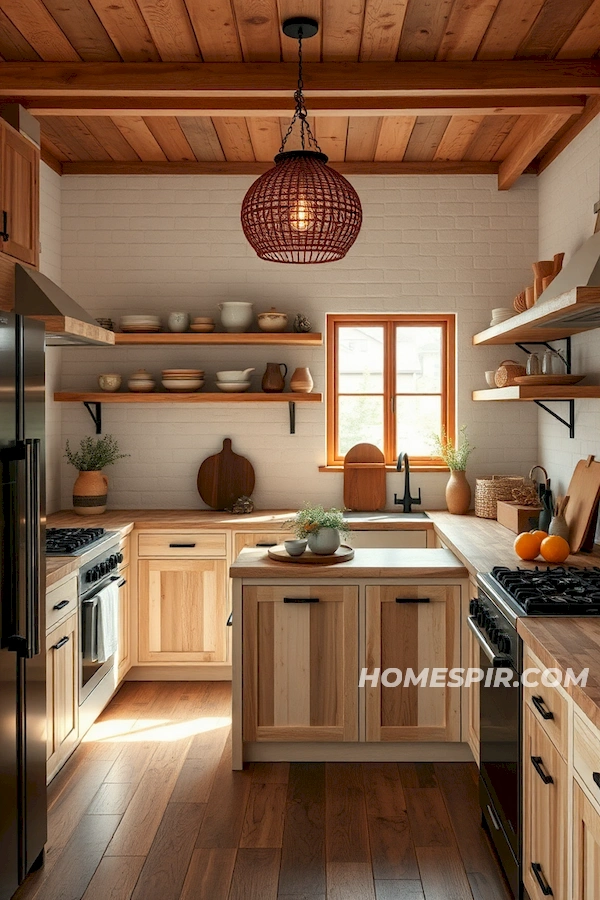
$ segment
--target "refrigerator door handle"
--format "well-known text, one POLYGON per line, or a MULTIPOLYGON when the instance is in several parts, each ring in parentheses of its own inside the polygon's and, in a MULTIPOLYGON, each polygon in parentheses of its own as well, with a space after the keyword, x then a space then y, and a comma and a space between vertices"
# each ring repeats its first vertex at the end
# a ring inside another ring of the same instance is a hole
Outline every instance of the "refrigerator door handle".
POLYGON ((40 487, 41 483, 40 460, 41 441, 37 439, 26 439, 24 443, 25 447, 25 498, 26 568, 26 589, 25 634, 26 642, 24 655, 28 658, 36 656, 41 652, 40 617, 41 589, 41 504, 40 487))
POLYGON ((27 642, 23 627, 26 617, 27 600, 26 595, 26 572, 25 555, 19 551, 26 545, 25 526, 25 512, 22 501, 25 491, 25 446, 23 442, 18 443, 0 451, 0 460, 8 475, 7 485, 10 493, 6 498, 5 518, 9 526, 10 537, 4 555, 3 579, 4 583, 3 594, 12 598, 12 608, 5 610, 2 643, 8 649, 21 655, 25 655, 27 642), (14 475, 9 474, 12 468, 14 475))

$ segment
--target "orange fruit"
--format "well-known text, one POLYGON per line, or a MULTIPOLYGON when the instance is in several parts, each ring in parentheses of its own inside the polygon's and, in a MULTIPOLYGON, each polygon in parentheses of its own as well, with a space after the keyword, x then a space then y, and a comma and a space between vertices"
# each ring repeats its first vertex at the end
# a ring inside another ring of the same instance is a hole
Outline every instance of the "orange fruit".
POLYGON ((537 533, 523 532, 517 536, 514 542, 514 549, 517 555, 523 560, 534 560, 539 554, 542 540, 537 533))
POLYGON ((540 542, 548 536, 548 533, 542 530, 537 530, 535 529, 530 532, 529 533, 537 537, 540 542))
POLYGON ((542 556, 547 562, 556 563, 561 563, 566 560, 570 553, 570 547, 568 542, 563 538, 557 535, 551 535, 543 539, 540 549, 542 556))

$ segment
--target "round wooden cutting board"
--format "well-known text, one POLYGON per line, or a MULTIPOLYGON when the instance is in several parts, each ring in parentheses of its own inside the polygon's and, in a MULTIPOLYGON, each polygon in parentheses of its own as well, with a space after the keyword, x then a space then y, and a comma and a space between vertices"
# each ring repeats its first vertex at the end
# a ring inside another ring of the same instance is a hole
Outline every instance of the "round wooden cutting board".
POLYGON ((252 465, 246 458, 233 452, 231 439, 225 438, 220 452, 204 460, 199 469, 197 480, 198 491, 203 501, 211 508, 217 510, 229 509, 240 496, 251 496, 255 485, 255 473, 252 465))
POLYGON ((324 555, 320 554, 316 554, 307 549, 302 555, 294 557, 288 554, 283 543, 274 547, 268 549, 268 556, 274 560, 281 561, 288 563, 329 565, 339 563, 346 562, 354 558, 354 549, 347 545, 342 544, 334 554, 324 555))

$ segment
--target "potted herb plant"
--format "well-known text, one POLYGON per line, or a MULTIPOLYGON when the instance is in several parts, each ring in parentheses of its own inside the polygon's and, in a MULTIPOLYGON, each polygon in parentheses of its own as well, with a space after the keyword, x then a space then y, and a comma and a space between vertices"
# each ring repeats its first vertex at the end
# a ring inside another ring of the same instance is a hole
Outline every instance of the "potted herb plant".
POLYGON ((80 471, 73 488, 73 504, 75 512, 80 515, 97 515, 106 511, 108 480, 101 470, 105 467, 129 455, 120 453, 118 442, 109 434, 99 439, 88 437, 81 440, 78 450, 72 450, 67 439, 64 455, 70 464, 80 471))
POLYGON ((441 457, 450 470, 450 478, 447 484, 445 493, 448 511, 453 514, 462 515, 466 514, 470 508, 471 496, 471 489, 466 477, 465 472, 469 455, 475 448, 470 444, 466 434, 466 424, 460 428, 458 442, 454 442, 443 429, 441 435, 432 434, 432 441, 436 454, 441 457))
POLYGON ((293 520, 289 523, 299 540, 307 539, 309 550, 319 555, 330 555, 336 552, 340 545, 342 536, 347 536, 350 530, 343 517, 343 511, 333 508, 326 510, 321 504, 313 506, 307 503, 296 514, 293 520))

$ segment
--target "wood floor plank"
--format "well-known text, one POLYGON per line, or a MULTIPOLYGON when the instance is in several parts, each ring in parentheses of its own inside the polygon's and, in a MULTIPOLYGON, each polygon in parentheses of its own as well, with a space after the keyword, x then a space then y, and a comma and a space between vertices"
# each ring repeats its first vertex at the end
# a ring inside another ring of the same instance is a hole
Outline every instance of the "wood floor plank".
POLYGON ((287 785, 289 780, 290 767, 290 763, 284 762, 278 762, 268 763, 265 762, 261 763, 255 763, 251 764, 252 779, 253 783, 260 783, 264 784, 271 783, 283 784, 287 785))
POLYGON ((281 848, 282 844, 285 808, 286 804, 287 785, 278 783, 253 783, 250 790, 240 841, 240 847, 251 848, 281 848))
POLYGON ((149 742, 133 742, 122 745, 122 751, 113 764, 105 780, 110 783, 120 783, 137 784, 143 776, 156 750, 156 743, 148 741, 149 742))
POLYGON ((430 847, 456 847, 454 835, 448 814, 439 788, 407 788, 405 791, 411 832, 415 848, 430 847))
POLYGON ((276 900, 280 860, 280 849, 253 849, 247 848, 238 850, 230 889, 229 900, 276 900))
POLYGON ((365 864, 370 862, 369 845, 363 777, 360 764, 346 763, 326 763, 326 824, 327 862, 365 864))
POLYGON ((423 888, 426 900, 471 900, 472 896, 469 883, 458 850, 451 847, 442 847, 431 846, 417 848, 417 855, 423 888))
POLYGON ((368 815, 393 817, 401 815, 406 812, 406 803, 398 766, 394 763, 366 763, 362 765, 367 811, 368 815))
POLYGON ((414 846, 411 835, 404 794, 397 765, 392 763, 364 764, 363 767, 372 868, 374 879, 418 879, 419 875, 414 846))
POLYGON ((435 774, 434 764, 430 763, 399 763, 398 767, 403 788, 436 787, 438 786, 435 774))
POLYGON ((327 900, 368 900, 375 900, 374 885, 371 868, 368 863, 352 862, 327 862, 327 900))
POLYGON ((206 897, 212 900, 228 900, 230 888, 237 851, 233 848, 223 849, 215 848, 211 849, 194 849, 181 894, 180 900, 199 900, 206 897))
POLYGON ((422 885, 420 880, 375 880, 375 890, 376 900, 425 900, 422 885))
POLYGON ((169 803, 152 844, 133 894, 133 900, 179 900, 206 805, 195 803, 169 803))
POLYGON ((65 789, 49 811, 48 816, 48 839, 47 846, 48 850, 65 847, 70 840, 79 823, 100 787, 111 765, 111 761, 94 761, 78 768, 77 777, 69 781, 65 789))
POLYGON ((204 759, 186 759, 180 772, 171 797, 171 802, 188 802, 207 803, 218 767, 219 756, 209 756, 204 759))
POLYGON ((471 890, 474 900, 513 900, 513 895, 504 880, 503 876, 498 880, 479 873, 472 873, 467 875, 471 890))
POLYGON ((103 857, 84 895, 82 900, 129 900, 133 891, 145 860, 143 856, 135 857, 103 857))
POLYGON ((132 797, 135 792, 136 786, 130 783, 108 783, 104 782, 100 787, 87 810, 87 814, 96 814, 123 815, 132 797))
POLYGON ((325 835, 325 765, 317 763, 293 764, 290 768, 279 883, 279 897, 288 900, 324 897, 326 892, 325 835))
POLYGON ((231 739, 229 738, 222 755, 209 798, 205 815, 196 844, 197 848, 207 849, 214 848, 238 848, 249 794, 252 782, 252 776, 249 770, 233 771, 231 767, 231 739))

